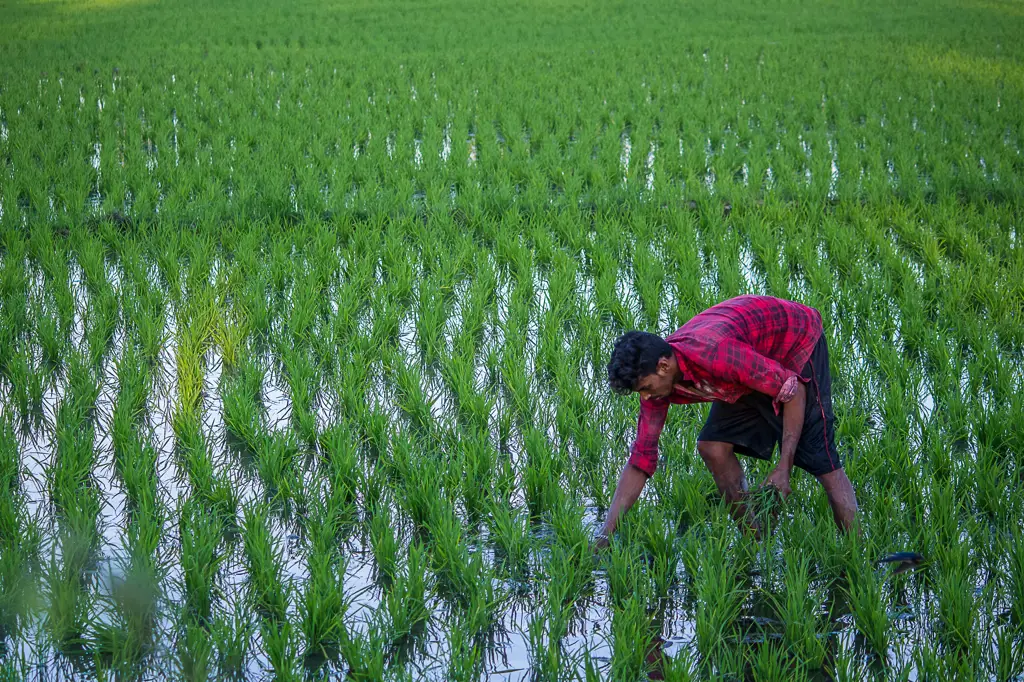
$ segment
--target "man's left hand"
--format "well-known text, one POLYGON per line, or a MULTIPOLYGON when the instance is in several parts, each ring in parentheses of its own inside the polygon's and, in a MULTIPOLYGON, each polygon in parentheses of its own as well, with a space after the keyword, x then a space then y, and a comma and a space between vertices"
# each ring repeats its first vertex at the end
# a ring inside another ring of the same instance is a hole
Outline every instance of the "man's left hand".
POLYGON ((790 480, 790 472, 776 467, 764 481, 764 486, 774 486, 780 493, 785 500, 791 493, 790 480))

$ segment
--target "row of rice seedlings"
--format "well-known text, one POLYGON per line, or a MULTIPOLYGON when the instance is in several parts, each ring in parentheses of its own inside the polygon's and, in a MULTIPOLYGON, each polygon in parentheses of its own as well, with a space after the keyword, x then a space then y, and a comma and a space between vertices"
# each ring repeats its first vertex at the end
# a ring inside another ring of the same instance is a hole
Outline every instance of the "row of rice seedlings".
POLYGON ((99 390, 95 375, 87 360, 76 354, 70 360, 68 385, 64 398, 57 412, 54 436, 54 460, 46 470, 48 490, 59 526, 59 560, 56 542, 51 548, 46 574, 47 613, 46 624, 49 640, 58 651, 66 652, 80 650, 85 645, 88 628, 87 612, 94 597, 90 592, 88 573, 95 565, 100 541, 98 518, 102 501, 94 478, 96 461, 94 412, 99 390))
POLYGON ((254 506, 249 506, 244 509, 243 532, 244 553, 249 582, 251 604, 265 619, 275 622, 281 622, 285 620, 291 589, 290 583, 286 582, 283 575, 283 560, 281 547, 276 544, 269 528, 270 517, 267 509, 254 506))
POLYGON ((0 626, 3 636, 1 640, 4 650, 8 650, 10 639, 16 638, 28 621, 35 603, 42 538, 38 521, 29 515, 22 486, 23 474, 17 436, 9 417, 0 426, 0 506, 0 545, 2 552, 0 559, 0 626))
POLYGON ((119 369, 122 381, 115 409, 113 429, 115 455, 114 467, 122 483, 128 500, 124 560, 120 576, 112 576, 111 594, 102 596, 101 609, 109 614, 108 618, 101 616, 96 619, 93 650, 100 660, 108 660, 114 670, 128 673, 144 666, 144 657, 155 651, 155 639, 158 634, 159 608, 162 596, 161 584, 168 570, 160 555, 167 515, 158 487, 156 449, 141 436, 139 422, 144 404, 144 387, 148 380, 148 373, 144 371, 134 374, 120 371, 123 365, 119 369))
POLYGON ((317 396, 319 383, 317 370, 309 356, 293 347, 282 348, 281 358, 284 368, 290 396, 291 418, 297 434, 304 442, 311 443, 315 442, 317 437, 317 396))
POLYGON ((334 506, 332 497, 326 497, 322 505, 314 502, 312 519, 308 525, 310 546, 307 556, 308 578, 300 598, 298 608, 302 634, 306 642, 306 655, 327 659, 333 657, 347 637, 344 619, 351 606, 351 598, 344 592, 344 578, 347 560, 338 550, 337 539, 341 530, 341 524, 345 522, 345 507, 334 506))
MULTIPOLYGON (((174 111, 172 120, 160 120, 161 135, 174 142, 159 145, 154 170, 146 170, 146 163, 151 159, 144 150, 151 147, 143 127, 128 126, 113 137, 127 136, 132 142, 100 144, 99 171, 88 169, 84 158, 79 158, 77 167, 69 164, 68 170, 79 177, 79 182, 68 183, 76 187, 80 205, 65 210, 81 211, 91 190, 93 174, 103 196, 112 191, 122 197, 105 200, 112 206, 120 206, 129 186, 138 204, 151 207, 156 197, 151 184, 162 178, 162 186, 169 187, 169 209, 188 211, 187 197, 196 194, 217 205, 229 203, 229 197, 191 182, 172 183, 180 161, 195 171, 206 171, 208 164, 214 164, 213 143, 202 154, 204 163, 199 162, 198 140, 203 138, 195 126, 217 141, 218 155, 215 168, 230 159, 239 177, 251 176, 278 183, 272 193, 268 191, 267 204, 283 210, 298 206, 301 194, 303 209, 317 215, 324 206, 319 179, 331 175, 326 168, 316 166, 329 163, 336 168, 339 163, 352 166, 340 175, 358 177, 363 185, 384 180, 376 177, 378 168, 385 168, 392 163, 390 147, 396 145, 402 156, 408 157, 416 146, 416 129, 426 125, 424 144, 434 144, 423 156, 422 170, 413 170, 414 163, 399 164, 407 173, 422 177, 423 185, 433 185, 429 179, 444 174, 449 176, 446 182, 435 182, 440 187, 472 185, 472 179, 479 173, 492 178, 498 169, 515 180, 530 179, 547 191, 550 183, 572 192, 572 181, 568 182, 560 175, 559 148, 583 150, 599 147, 598 158, 591 161, 584 152, 571 157, 574 164, 582 165, 588 172, 579 173, 591 183, 602 183, 609 187, 621 183, 621 148, 624 129, 641 146, 648 141, 641 138, 657 128, 657 148, 663 151, 683 146, 692 151, 679 154, 668 153, 669 160, 657 161, 652 169, 656 186, 673 178, 677 183, 681 177, 689 186, 700 187, 711 165, 718 183, 728 186, 743 184, 734 179, 740 172, 741 158, 749 155, 751 165, 762 165, 766 156, 771 158, 781 190, 824 196, 828 191, 844 197, 856 196, 858 180, 853 169, 866 169, 868 190, 874 193, 891 192, 892 177, 898 176, 908 195, 919 191, 920 177, 928 174, 941 188, 957 181, 973 189, 975 185, 1002 185, 1010 173, 1000 174, 1001 182, 992 181, 998 172, 980 168, 980 163, 964 163, 954 160, 956 144, 934 142, 929 145, 945 163, 934 163, 931 157, 893 151, 918 147, 923 134, 917 130, 918 120, 925 121, 921 127, 942 130, 942 135, 963 141, 974 139, 978 128, 972 124, 969 131, 945 118, 944 107, 929 107, 912 116, 906 109, 917 96, 874 103, 887 107, 886 113, 868 123, 860 105, 832 104, 827 108, 810 109, 799 114, 778 115, 786 98, 773 102, 776 92, 763 92, 760 98, 739 98, 719 81, 711 80, 713 87, 722 87, 724 97, 742 102, 735 117, 728 115, 707 127, 690 124, 695 116, 699 121, 704 115, 689 110, 695 105, 685 97, 676 103, 668 120, 655 122, 653 111, 641 106, 625 115, 628 122, 617 124, 609 120, 591 121, 570 127, 564 122, 557 134, 560 139, 558 144, 544 144, 550 137, 542 132, 548 127, 529 120, 533 114, 504 112, 496 100, 484 99, 495 108, 494 117, 505 121, 492 124, 486 115, 472 122, 466 119, 465 102, 456 97, 461 129, 480 128, 478 151, 483 160, 478 172, 467 165, 443 163, 442 130, 451 124, 429 123, 434 116, 410 120, 395 109, 389 115, 398 118, 387 123, 396 133, 377 132, 377 140, 397 139, 393 144, 367 144, 363 153, 351 158, 344 154, 328 158, 319 153, 310 156, 309 147, 321 146, 302 144, 300 135, 280 141, 284 149, 276 149, 277 157, 290 160, 272 169, 266 149, 253 143, 243 147, 244 152, 227 152, 239 128, 254 135, 253 124, 243 121, 250 111, 234 97, 226 98, 234 112, 229 132, 216 127, 209 129, 194 97, 152 92, 149 96, 166 100, 161 104, 150 104, 149 110, 174 111), (504 144, 498 142, 501 130, 521 130, 532 130, 531 143, 524 146, 519 135, 510 135, 509 154, 504 154, 504 144), (832 178, 827 165, 835 163, 839 154, 839 166, 852 171, 840 176, 836 189, 829 189, 832 178), (121 154, 124 147, 130 148, 126 169, 119 168, 112 155, 121 154), (296 199, 289 201, 289 176, 296 177, 296 199), (803 176, 812 169, 814 180, 806 190, 803 176), (869 146, 863 140, 883 136, 883 143, 869 146), (535 143, 545 150, 535 159, 530 152, 535 143), (885 166, 889 154, 896 162, 888 173, 885 166), (885 126, 884 121, 900 120, 901 126, 885 126), (788 132, 789 128, 805 131, 798 135, 788 132), (530 166, 537 166, 541 172, 528 172, 530 166), (710 150, 710 154, 697 151, 705 147, 710 150), (914 164, 928 167, 922 172, 914 164), (830 154, 825 152, 831 147, 838 147, 830 154), (775 127, 767 122, 777 118, 775 127), (751 120, 766 122, 749 125, 751 120), (954 166, 957 176, 949 173, 954 166)), ((1010 150, 994 133, 982 142, 988 147, 988 164, 1006 169, 1010 150)), ((661 78, 651 77, 671 100, 677 99, 676 89, 678 74, 672 73, 661 78)), ((117 102, 125 96, 134 99, 132 106, 144 111, 139 88, 128 88, 106 96, 117 102)), ((44 193, 27 186, 12 194, 38 197, 39 212, 50 213, 44 193)), ((317 96, 307 93, 301 97, 285 99, 292 104, 292 125, 301 126, 310 112, 294 108, 295 100, 317 96)), ((255 110, 271 109, 280 97, 258 97, 249 103, 255 110)), ((623 97, 639 94, 613 82, 607 84, 613 94, 602 92, 605 101, 617 91, 623 97)), ((815 96, 809 99, 805 92, 795 91, 805 106, 818 100, 819 84, 808 84, 815 96)), ((361 140, 367 129, 381 124, 367 118, 364 126, 353 123, 361 140)), ((253 201, 240 183, 237 204, 245 206, 253 201)), ((339 204, 350 190, 343 182, 330 205, 339 204)), ((643 163, 633 163, 627 171, 633 178, 644 173, 643 163)), ((345 113, 356 120, 369 115, 369 110, 351 109, 345 113)), ((573 88, 574 97, 593 97, 595 90, 573 88)), ((100 113, 96 125, 109 128, 112 122, 100 113)), ((632 110, 636 104, 624 99, 618 106, 632 110)), ((304 89, 288 78, 282 82, 299 91, 304 89)), ((338 146, 361 148, 361 143, 353 139, 352 143, 338 146)), ((307 123, 314 131, 320 119, 313 119, 307 123)), ((602 102, 594 102, 596 110, 607 110, 602 102)), ((758 176, 757 169, 745 174, 758 176)), ((442 121, 450 117, 439 113, 442 121)), ((31 123, 25 121, 28 130, 32 129, 31 123)), ((30 161, 26 167, 37 168, 30 161)), ((26 171, 27 179, 35 176, 26 171)), ((458 95, 469 95, 460 89, 458 95)), ((548 106, 559 106, 553 100, 548 106)), ((55 93, 47 88, 50 98, 55 93)), ((218 102, 223 112, 225 104, 218 102)))

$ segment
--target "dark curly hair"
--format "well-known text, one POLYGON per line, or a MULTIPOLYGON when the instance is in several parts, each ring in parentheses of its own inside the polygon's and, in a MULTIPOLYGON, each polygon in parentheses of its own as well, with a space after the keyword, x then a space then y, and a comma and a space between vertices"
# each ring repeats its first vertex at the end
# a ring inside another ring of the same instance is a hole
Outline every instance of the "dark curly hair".
POLYGON ((643 377, 656 372, 657 364, 660 358, 672 356, 672 347, 660 336, 650 333, 638 331, 631 331, 624 334, 617 339, 607 367, 609 385, 616 394, 625 395, 634 391, 638 381, 643 377))

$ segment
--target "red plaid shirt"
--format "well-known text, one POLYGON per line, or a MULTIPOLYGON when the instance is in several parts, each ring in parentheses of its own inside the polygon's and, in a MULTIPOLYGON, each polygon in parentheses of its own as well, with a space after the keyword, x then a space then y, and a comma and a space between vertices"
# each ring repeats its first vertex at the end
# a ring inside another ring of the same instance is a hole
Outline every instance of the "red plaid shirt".
POLYGON ((632 447, 629 462, 651 476, 657 467, 658 444, 670 404, 716 401, 733 402, 755 390, 772 397, 777 415, 780 403, 789 401, 796 391, 797 381, 809 381, 799 376, 822 332, 821 315, 816 309, 798 303, 768 296, 742 295, 722 302, 695 316, 666 339, 673 349, 686 385, 676 384, 672 396, 640 401, 637 435, 632 447))

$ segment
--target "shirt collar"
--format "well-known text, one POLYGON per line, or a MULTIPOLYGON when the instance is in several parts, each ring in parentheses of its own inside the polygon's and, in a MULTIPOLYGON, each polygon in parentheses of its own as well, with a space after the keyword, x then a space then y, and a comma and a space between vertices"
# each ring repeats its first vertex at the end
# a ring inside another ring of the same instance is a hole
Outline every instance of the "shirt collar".
MULTIPOLYGON (((682 353, 673 345, 672 348, 679 367, 685 381, 693 382, 693 376, 686 359, 682 353)), ((679 385, 677 382, 673 385, 679 385)))

